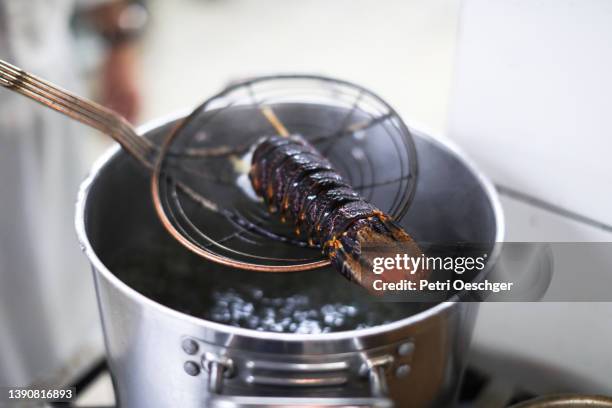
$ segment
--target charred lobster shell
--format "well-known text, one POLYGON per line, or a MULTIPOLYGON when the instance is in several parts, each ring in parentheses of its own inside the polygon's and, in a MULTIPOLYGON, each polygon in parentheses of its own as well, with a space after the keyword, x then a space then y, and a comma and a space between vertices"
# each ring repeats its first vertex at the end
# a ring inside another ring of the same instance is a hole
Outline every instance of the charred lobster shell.
MULTIPOLYGON (((260 141, 253 152, 252 165, 249 176, 256 193, 263 198, 270 212, 279 213, 282 222, 292 222, 298 235, 305 234, 311 246, 318 246, 330 260, 333 267, 350 280, 355 281, 368 289, 373 278, 372 268, 375 257, 387 257, 406 253, 412 256, 420 256, 421 252, 414 240, 389 216, 362 198, 334 168, 331 162, 299 135, 265 137, 260 141)), ((398 281, 402 279, 417 280, 426 278, 427 271, 389 270, 375 278, 387 281, 398 281)))

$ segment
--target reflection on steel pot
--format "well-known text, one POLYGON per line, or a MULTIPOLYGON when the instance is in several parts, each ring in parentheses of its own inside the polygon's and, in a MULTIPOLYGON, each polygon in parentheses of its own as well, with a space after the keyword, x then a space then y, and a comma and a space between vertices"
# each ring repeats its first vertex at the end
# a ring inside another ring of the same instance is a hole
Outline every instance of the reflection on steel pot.
MULTIPOLYGON (((149 194, 149 175, 121 150, 114 149, 102 158, 82 187, 77 206, 76 227, 85 252, 92 262, 109 363, 119 405, 126 407, 177 407, 372 406, 450 406, 454 401, 465 362, 478 304, 449 302, 427 306, 404 303, 368 303, 360 289, 328 269, 292 274, 264 274, 230 269, 202 260, 179 245, 167 234, 156 217, 149 194), (289 297, 298 296, 305 308, 321 312, 310 316, 311 322, 300 328, 309 313, 296 315, 293 301, 289 321, 269 319, 252 301, 239 303, 223 296, 237 296, 246 288, 283 306, 289 297), (227 309, 223 299, 242 306, 227 309)), ((424 134, 415 133, 419 163, 419 179, 415 199, 403 222, 418 242, 478 242, 488 244, 490 266, 494 263, 503 232, 502 215, 493 189, 456 150, 424 134)), ((149 128, 145 136, 159 141, 175 121, 169 120, 149 128)), ((365 148, 382 149, 393 147, 372 145, 365 148)))
POLYGON ((581 407, 600 408, 612 408, 612 398, 603 396, 575 395, 557 395, 551 396, 541 397, 520 403, 511 407, 514 408, 577 408, 581 407))

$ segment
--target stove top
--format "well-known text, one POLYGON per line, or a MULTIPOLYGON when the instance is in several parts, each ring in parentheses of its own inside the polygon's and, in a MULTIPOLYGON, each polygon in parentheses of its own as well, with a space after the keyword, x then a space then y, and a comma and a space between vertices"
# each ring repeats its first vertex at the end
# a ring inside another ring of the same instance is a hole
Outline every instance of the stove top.
MULTIPOLYGON (((485 373, 481 370, 474 367, 468 367, 464 376, 458 401, 457 408, 504 408, 537 396, 516 387, 506 380, 485 373)), ((77 397, 74 403, 51 403, 48 408, 60 407, 83 408, 87 407, 106 408, 115 408, 114 394, 110 374, 105 360, 101 360, 72 384, 77 389, 77 397)))

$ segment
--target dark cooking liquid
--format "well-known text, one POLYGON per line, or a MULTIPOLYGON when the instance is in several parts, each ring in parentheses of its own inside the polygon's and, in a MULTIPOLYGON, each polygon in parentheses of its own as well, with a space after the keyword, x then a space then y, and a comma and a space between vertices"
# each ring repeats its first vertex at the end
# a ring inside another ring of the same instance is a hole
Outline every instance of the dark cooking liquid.
POLYGON ((401 319, 422 310, 423 306, 416 304, 382 302, 354 284, 350 283, 333 270, 327 269, 294 273, 273 274, 234 270, 222 267, 184 253, 170 253, 164 248, 150 252, 127 251, 115 257, 110 269, 124 282, 144 295, 171 308, 196 317, 229 325, 262 331, 312 334, 359 329, 375 326, 401 319))

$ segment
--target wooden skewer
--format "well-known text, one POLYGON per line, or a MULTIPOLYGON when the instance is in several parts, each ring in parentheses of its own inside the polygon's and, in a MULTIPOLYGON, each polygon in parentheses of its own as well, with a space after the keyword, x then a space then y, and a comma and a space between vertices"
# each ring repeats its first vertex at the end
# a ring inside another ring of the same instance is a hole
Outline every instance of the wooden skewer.
POLYGON ((267 106, 261 107, 261 112, 275 129, 280 136, 284 137, 288 137, 290 134, 286 128, 271 108, 267 106))

